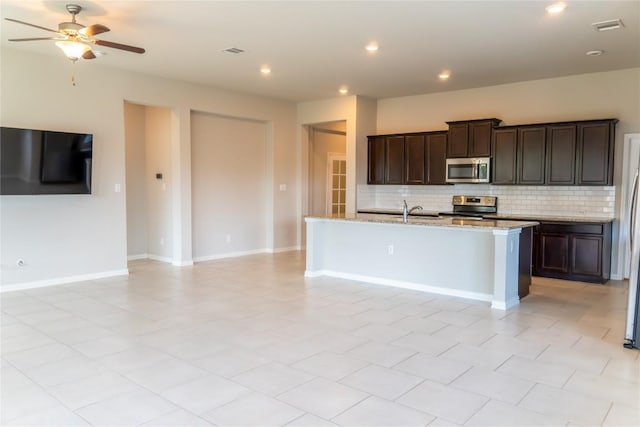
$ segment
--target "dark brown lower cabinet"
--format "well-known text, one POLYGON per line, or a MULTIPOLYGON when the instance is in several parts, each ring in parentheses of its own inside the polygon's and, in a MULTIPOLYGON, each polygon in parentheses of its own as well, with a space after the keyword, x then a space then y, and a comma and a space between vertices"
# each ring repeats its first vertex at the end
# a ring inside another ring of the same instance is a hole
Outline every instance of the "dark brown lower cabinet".
POLYGON ((540 225, 535 229, 533 246, 534 258, 533 274, 537 276, 597 283, 604 283, 610 279, 612 222, 593 223, 575 222, 552 222, 540 221, 540 225))
POLYGON ((561 234, 554 234, 540 233, 540 263, 539 272, 543 274, 568 274, 570 270, 568 257, 569 251, 569 236, 561 234))

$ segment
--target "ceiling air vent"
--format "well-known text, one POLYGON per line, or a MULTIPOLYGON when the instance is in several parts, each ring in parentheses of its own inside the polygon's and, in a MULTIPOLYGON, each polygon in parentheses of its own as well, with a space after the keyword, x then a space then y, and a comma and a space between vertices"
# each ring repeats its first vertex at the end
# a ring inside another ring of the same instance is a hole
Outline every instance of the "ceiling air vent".
POLYGON ((222 52, 230 54, 239 54, 245 52, 243 49, 240 49, 235 47, 231 47, 223 50, 222 52))
POLYGON ((619 29, 623 28, 624 26, 621 20, 622 19, 613 19, 615 20, 610 20, 594 23, 592 23, 592 25, 595 29, 597 31, 605 31, 619 29))

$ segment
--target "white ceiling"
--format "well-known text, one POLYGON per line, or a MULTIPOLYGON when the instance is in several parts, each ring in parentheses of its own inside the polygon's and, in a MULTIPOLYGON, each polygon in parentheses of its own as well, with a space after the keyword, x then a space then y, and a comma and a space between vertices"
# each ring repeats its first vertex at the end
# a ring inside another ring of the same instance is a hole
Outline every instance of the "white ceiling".
MULTIPOLYGON (((341 85, 348 86, 351 94, 382 98, 420 94, 640 66, 640 1, 566 1, 568 9, 561 16, 547 16, 545 8, 551 1, 173 1, 97 1, 75 0, 64 1, 0 0, 0 15, 56 29, 59 22, 70 20, 64 4, 77 3, 84 8, 77 21, 85 25, 100 23, 112 30, 95 38, 143 47, 148 51, 141 55, 100 47, 106 55, 91 61, 109 66, 244 92, 295 101, 335 98, 341 85), (591 23, 621 18, 625 26, 622 30, 596 32, 591 23), (380 49, 376 54, 368 54, 363 48, 372 39, 378 42, 380 49), (438 81, 437 74, 445 69, 452 70, 449 82, 438 81), (221 51, 230 47, 245 49, 245 53, 234 56, 221 51), (272 67, 272 74, 266 78, 258 70, 264 63, 272 67), (600 57, 589 57, 585 53, 596 48, 606 52, 600 57)), ((38 29, 2 20, 1 27, 2 46, 64 57, 52 41, 8 42, 7 38, 46 37, 53 34, 38 29)))

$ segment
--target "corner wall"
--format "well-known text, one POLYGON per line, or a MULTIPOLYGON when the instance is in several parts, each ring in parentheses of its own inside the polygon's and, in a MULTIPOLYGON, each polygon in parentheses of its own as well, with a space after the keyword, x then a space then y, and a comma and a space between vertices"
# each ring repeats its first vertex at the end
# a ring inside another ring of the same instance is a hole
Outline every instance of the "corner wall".
MULTIPOLYGON (((173 190, 171 199, 174 265, 191 263, 190 122, 192 110, 268 122, 268 138, 273 144, 273 151, 267 154, 273 159, 272 175, 275 183, 273 203, 269 208, 274 230, 273 250, 296 247, 296 196, 294 191, 276 192, 278 184, 287 184, 289 188, 295 188, 296 170, 295 137, 296 107, 294 103, 238 93, 110 68, 101 60, 79 62, 75 67, 77 86, 70 85, 71 63, 61 55, 39 55, 3 48, 0 69, 0 92, 1 126, 8 126, 94 133, 93 189, 91 195, 75 196, 2 196, 0 200, 0 262, 2 273, 0 289, 5 290, 88 279, 127 273, 124 102, 171 108, 171 185, 173 190), (25 259, 25 266, 20 268, 15 265, 18 258, 25 259), (122 192, 114 192, 115 184, 121 184, 122 192)), ((133 60, 145 60, 142 55, 133 60)))

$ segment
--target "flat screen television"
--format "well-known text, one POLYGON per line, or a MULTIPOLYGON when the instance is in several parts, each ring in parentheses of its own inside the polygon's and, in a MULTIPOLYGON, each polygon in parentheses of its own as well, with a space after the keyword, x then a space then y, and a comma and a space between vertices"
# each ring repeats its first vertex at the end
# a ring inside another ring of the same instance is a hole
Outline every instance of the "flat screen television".
POLYGON ((91 174, 93 135, 75 133, 5 127, 0 127, 0 195, 72 194, 91 194, 91 174))

